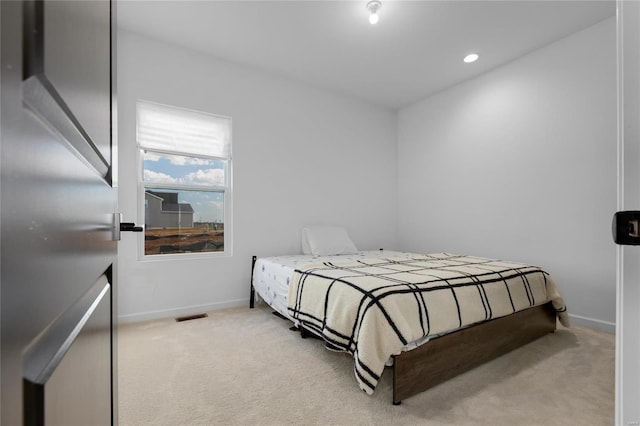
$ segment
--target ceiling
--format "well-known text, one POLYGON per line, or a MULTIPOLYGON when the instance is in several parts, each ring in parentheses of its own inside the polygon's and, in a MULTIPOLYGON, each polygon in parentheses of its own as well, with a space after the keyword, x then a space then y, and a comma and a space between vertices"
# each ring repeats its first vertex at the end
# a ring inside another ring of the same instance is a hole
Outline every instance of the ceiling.
POLYGON ((226 61, 251 67, 275 75, 393 109, 404 107, 446 88, 496 67, 609 17, 615 16, 615 1, 486 1, 478 0, 456 1, 432 1, 382 0, 378 25, 369 24, 366 0, 212 1, 123 0, 118 2, 118 25, 125 29, 212 55, 226 61), (471 65, 461 61, 468 52, 477 52, 481 58, 471 65))

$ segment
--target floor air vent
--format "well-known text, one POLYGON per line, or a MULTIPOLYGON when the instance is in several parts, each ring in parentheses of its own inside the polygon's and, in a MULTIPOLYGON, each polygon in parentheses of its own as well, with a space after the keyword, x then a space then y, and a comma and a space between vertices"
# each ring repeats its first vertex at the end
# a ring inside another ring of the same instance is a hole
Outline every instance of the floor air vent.
POLYGON ((176 322, 180 322, 185 321, 203 318, 205 318, 209 316, 205 313, 200 313, 202 314, 197 314, 185 316, 177 317, 175 319, 176 322))

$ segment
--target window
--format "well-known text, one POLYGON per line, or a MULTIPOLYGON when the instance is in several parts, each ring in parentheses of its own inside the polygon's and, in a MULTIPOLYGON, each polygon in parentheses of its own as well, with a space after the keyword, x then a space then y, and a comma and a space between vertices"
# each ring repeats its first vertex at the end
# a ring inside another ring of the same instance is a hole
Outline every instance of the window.
POLYGON ((142 173, 140 180, 141 206, 144 205, 144 255, 162 255, 211 252, 231 253, 231 228, 230 224, 231 190, 231 118, 225 117, 147 102, 139 101, 137 105, 137 139, 140 151, 142 173))

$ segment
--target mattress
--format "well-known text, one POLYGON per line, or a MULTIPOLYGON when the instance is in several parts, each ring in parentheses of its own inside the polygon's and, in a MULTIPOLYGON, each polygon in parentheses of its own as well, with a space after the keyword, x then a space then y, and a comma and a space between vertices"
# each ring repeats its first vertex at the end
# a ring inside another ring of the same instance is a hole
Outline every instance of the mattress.
POLYGON ((294 322, 297 322, 288 314, 288 299, 290 279, 296 269, 308 264, 339 261, 355 261, 367 258, 381 259, 403 257, 410 258, 415 254, 383 250, 373 250, 371 251, 362 251, 355 254, 324 256, 302 255, 289 255, 258 258, 255 264, 252 283, 257 294, 262 300, 283 316, 294 322))

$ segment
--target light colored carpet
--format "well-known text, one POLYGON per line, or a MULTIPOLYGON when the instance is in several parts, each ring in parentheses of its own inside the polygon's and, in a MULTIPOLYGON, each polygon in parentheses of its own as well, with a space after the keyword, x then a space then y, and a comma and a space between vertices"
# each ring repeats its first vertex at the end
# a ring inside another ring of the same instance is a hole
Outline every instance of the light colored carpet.
POLYGON ((352 371, 353 361, 349 355, 327 351, 319 340, 300 338, 299 334, 288 330, 290 323, 271 314, 267 307, 253 309, 239 308, 210 312, 208 318, 177 323, 171 319, 126 325, 119 327, 119 411, 120 425, 392 425, 612 425, 614 413, 614 335, 579 327, 563 328, 526 346, 404 401, 399 407, 391 405, 391 371, 385 373, 374 395, 368 396, 359 390, 352 371))

